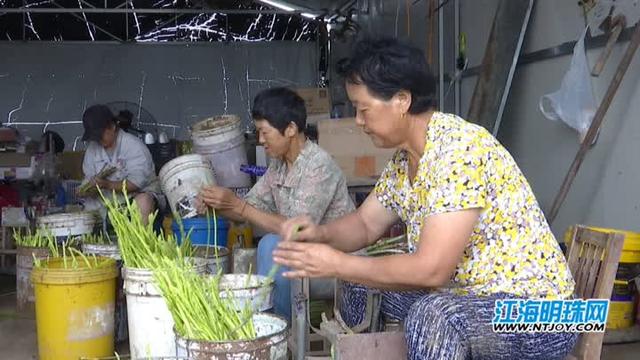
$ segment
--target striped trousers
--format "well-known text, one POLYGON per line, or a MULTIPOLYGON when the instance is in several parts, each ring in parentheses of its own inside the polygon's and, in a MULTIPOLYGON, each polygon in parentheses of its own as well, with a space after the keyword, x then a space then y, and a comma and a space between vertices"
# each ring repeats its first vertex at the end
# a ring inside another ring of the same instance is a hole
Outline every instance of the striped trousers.
MULTIPOLYGON (((544 360, 563 359, 571 351, 577 340, 578 334, 574 333, 494 333, 491 323, 495 314, 495 300, 516 298, 507 294, 498 294, 488 297, 419 291, 413 292, 391 292, 383 291, 381 309, 383 318, 403 321, 409 359, 414 360, 458 359, 515 360, 535 359, 544 360)), ((367 299, 367 287, 344 282, 339 308, 345 323, 352 327, 360 323, 364 318, 367 299)))

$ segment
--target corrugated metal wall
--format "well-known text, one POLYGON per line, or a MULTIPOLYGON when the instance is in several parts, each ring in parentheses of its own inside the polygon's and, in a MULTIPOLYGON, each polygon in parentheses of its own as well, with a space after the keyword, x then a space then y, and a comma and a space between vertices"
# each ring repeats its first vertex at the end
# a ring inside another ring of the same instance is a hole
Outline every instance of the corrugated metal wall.
MULTIPOLYGON (((82 133, 81 115, 90 104, 123 101, 139 104, 153 116, 158 123, 165 127, 167 133, 183 139, 188 137, 187 126, 199 120, 213 115, 227 113, 240 115, 247 126, 251 126, 249 110, 254 95, 261 89, 272 86, 313 87, 317 80, 318 59, 316 42, 304 42, 164 44, 108 44, 34 43, 0 43, 0 118, 5 125, 10 124, 32 138, 38 138, 45 129, 60 132, 70 150, 76 142, 80 150, 83 144, 76 140, 82 133)), ((139 113, 134 105, 133 114, 139 113)))

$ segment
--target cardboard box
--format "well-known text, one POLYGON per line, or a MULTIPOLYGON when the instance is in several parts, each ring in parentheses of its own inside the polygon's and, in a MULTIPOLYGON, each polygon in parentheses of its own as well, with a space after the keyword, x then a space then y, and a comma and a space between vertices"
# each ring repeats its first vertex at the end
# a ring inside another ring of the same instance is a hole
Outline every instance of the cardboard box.
POLYGON ((318 122, 318 129, 319 145, 329 153, 331 154, 343 171, 347 179, 348 186, 363 186, 374 185, 385 167, 395 152, 395 149, 387 149, 377 148, 372 142, 369 136, 364 133, 355 123, 355 118, 345 118, 343 119, 332 119, 322 120, 318 122))
POLYGON ((29 154, 10 152, 0 153, 0 167, 11 167, 9 168, 18 167, 29 167, 31 164, 31 159, 33 155, 29 154))
POLYGON ((293 90, 304 99, 306 108, 308 115, 319 114, 325 114, 331 112, 331 104, 329 92, 328 88, 301 88, 293 90))
POLYGON ((31 154, 17 153, 0 153, 0 179, 13 179, 24 180, 32 178, 35 168, 35 159, 31 154))

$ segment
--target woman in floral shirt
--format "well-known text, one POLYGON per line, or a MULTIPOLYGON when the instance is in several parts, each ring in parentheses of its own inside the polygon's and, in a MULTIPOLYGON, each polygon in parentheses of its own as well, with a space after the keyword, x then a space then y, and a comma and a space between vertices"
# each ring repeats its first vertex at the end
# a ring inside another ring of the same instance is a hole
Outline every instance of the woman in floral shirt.
MULTIPOLYGON (((341 72, 346 79, 347 93, 357 112, 356 121, 378 147, 398 149, 381 176, 373 192, 356 212, 324 225, 317 225, 309 218, 292 219, 282 226, 281 233, 285 240, 274 253, 274 261, 294 269, 284 275, 291 277, 337 277, 353 283, 384 289, 382 309, 385 316, 404 321, 410 359, 562 359, 572 348, 578 335, 572 333, 494 333, 491 326, 497 299, 567 299, 573 295, 574 283, 566 262, 528 183, 507 150, 483 128, 470 123, 454 115, 434 111, 435 84, 420 50, 400 44, 395 40, 371 40, 358 43, 352 56, 341 63, 341 72), (408 227, 409 253, 376 258, 360 257, 348 254, 373 243, 400 218, 408 227)), ((352 326, 362 320, 364 307, 362 286, 348 285, 341 311, 347 323, 352 326)))

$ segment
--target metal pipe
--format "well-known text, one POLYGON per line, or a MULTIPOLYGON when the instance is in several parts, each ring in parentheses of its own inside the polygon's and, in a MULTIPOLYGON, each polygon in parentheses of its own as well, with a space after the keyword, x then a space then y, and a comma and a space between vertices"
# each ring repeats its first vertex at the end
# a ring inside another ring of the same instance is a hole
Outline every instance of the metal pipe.
MULTIPOLYGON (((455 44, 455 48, 454 52, 459 52, 460 48, 460 0, 454 0, 454 22, 455 44)), ((461 115, 461 77, 455 78, 454 89, 454 110, 456 115, 461 115)), ((457 59, 457 53, 454 53, 454 72, 456 68, 455 59, 457 59)))
MULTIPOLYGON (((125 15, 125 35, 126 41, 129 41, 129 18, 129 14, 128 11, 125 15)), ((129 10, 129 1, 127 0, 124 2, 125 6, 125 10, 129 10)))
MULTIPOLYGON (((133 42, 137 46, 155 46, 159 45, 166 46, 186 46, 190 47, 199 46, 209 47, 213 46, 212 44, 222 43, 222 41, 208 42, 210 41, 186 41, 182 40, 178 41, 136 41, 133 38, 133 42)), ((120 45, 124 43, 119 41, 109 40, 97 40, 93 41, 89 40, 64 40, 60 41, 54 40, 38 40, 32 41, 28 40, 25 42, 36 42, 40 44, 54 44, 59 45, 62 43, 69 45, 100 44, 115 44, 120 45)), ((0 44, 11 44, 15 45, 22 42, 11 40, 4 40, 0 39, 0 44)), ((268 46, 270 42, 264 41, 266 42, 252 42, 250 43, 252 47, 257 46, 268 46)), ((303 41, 298 42, 291 40, 286 40, 284 41, 278 41, 278 43, 293 43, 291 44, 306 43, 303 41)), ((239 44, 236 46, 242 46, 248 42, 243 41, 230 41, 229 44, 239 44)))
POLYGON ((271 14, 294 15, 301 15, 301 11, 266 10, 253 10, 249 9, 245 10, 235 9, 194 9, 144 8, 110 8, 106 9, 102 8, 32 8, 25 7, 15 8, 8 8, 4 7, 0 9, 0 13, 10 14, 35 13, 51 13, 55 14, 64 13, 73 13, 122 14, 128 13, 147 14, 200 14, 204 13, 237 14, 271 14))
POLYGON ((496 121, 492 130, 492 134, 497 137, 503 114, 506 103, 517 64, 521 49, 523 44, 524 38, 534 4, 536 0, 529 0, 529 4, 521 29, 516 49, 514 53, 513 59, 508 75, 500 103, 497 116, 496 117, 496 121))
MULTIPOLYGON (((86 21, 89 23, 97 29, 113 39, 117 41, 123 42, 124 40, 99 26, 93 23, 94 22, 86 21)), ((71 13, 70 15, 82 21, 85 21, 85 19, 79 15, 75 13, 71 13)), ((53 4, 59 7, 60 8, 64 8, 56 2, 54 0, 53 4)))
POLYGON ((294 323, 296 348, 296 353, 293 359, 296 360, 304 360, 306 356, 307 338, 307 300, 304 291, 303 281, 308 281, 308 279, 293 279, 291 282, 291 290, 293 311, 292 314, 292 322, 294 323))
POLYGON ((445 0, 439 0, 439 6, 440 10, 438 12, 438 43, 439 81, 439 101, 440 111, 445 111, 445 106, 444 102, 445 98, 444 63, 444 15, 443 10, 444 9, 440 8, 445 0))
MULTIPOLYGON (((22 13, 22 40, 25 41, 26 41, 26 13, 22 13)), ((22 1, 23 5, 25 5, 25 1, 24 0, 22 1)))

